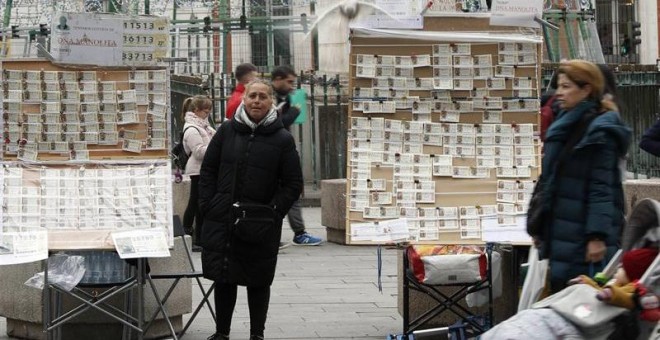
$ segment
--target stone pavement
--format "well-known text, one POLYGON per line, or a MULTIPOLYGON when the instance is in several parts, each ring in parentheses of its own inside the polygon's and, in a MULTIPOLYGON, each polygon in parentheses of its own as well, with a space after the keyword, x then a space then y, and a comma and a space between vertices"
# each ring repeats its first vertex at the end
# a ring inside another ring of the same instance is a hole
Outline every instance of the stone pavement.
MULTIPOLYGON (((401 332, 402 319, 397 310, 396 263, 397 250, 383 249, 382 282, 383 292, 379 292, 377 284, 377 248, 373 246, 343 246, 325 242, 320 246, 291 246, 280 252, 276 276, 271 291, 271 299, 265 333, 266 339, 385 339, 386 334, 401 332)), ((246 340, 249 336, 249 318, 245 288, 240 288, 232 326, 231 339, 236 340, 246 340)), ((215 325, 207 310, 203 309, 182 339, 204 340, 215 331, 215 325)), ((303 208, 303 214, 309 233, 325 238, 325 228, 321 227, 321 207, 303 208)), ((0 317, 0 340, 13 339, 6 335, 6 320, 0 317)), ((282 240, 290 241, 293 235, 285 219, 282 240)), ((199 290, 193 288, 193 305, 196 306, 201 297, 199 290)), ((199 266, 199 253, 194 253, 199 266)), ((189 314, 183 317, 186 323, 189 314)))

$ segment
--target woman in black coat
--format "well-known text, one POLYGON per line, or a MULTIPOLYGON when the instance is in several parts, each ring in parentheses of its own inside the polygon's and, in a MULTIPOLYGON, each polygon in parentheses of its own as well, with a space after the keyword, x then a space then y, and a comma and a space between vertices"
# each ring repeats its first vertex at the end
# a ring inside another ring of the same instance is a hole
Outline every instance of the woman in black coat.
POLYGON ((202 231, 202 263, 204 276, 216 282, 215 299, 217 314, 216 332, 209 340, 229 340, 231 320, 236 300, 238 285, 247 286, 251 340, 263 339, 266 318, 270 295, 270 289, 275 273, 283 217, 301 193, 303 185, 301 168, 293 137, 284 127, 275 110, 271 85, 261 81, 255 81, 247 85, 242 105, 238 108, 233 119, 224 122, 209 144, 200 172, 199 189, 199 202, 204 221, 202 231))

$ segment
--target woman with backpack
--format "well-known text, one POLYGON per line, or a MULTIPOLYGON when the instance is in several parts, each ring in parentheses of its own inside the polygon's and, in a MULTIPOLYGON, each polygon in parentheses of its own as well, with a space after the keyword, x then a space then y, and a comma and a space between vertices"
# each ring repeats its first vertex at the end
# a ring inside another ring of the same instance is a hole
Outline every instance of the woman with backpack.
POLYGON ((197 95, 196 96, 187 98, 183 104, 183 116, 184 122, 182 143, 186 154, 189 155, 188 160, 185 166, 185 174, 189 175, 191 180, 190 193, 188 204, 183 217, 183 226, 187 234, 192 235, 194 229, 193 244, 193 251, 201 251, 199 244, 201 236, 201 232, 202 220, 199 213, 198 204, 198 188, 200 169, 203 160, 208 146, 216 130, 210 126, 208 118, 212 109, 212 102, 207 96, 197 95), (196 226, 193 229, 193 220, 196 226))
POLYGON ((584 60, 573 60, 561 64, 558 70, 556 100, 561 110, 547 131, 542 162, 542 174, 539 180, 544 199, 541 206, 544 218, 537 230, 529 232, 539 246, 540 257, 550 259, 551 291, 556 292, 564 288, 568 280, 581 274, 588 274, 600 271, 606 262, 616 251, 624 221, 624 204, 621 172, 619 166, 619 160, 626 155, 630 143, 631 131, 621 120, 617 106, 611 98, 605 95, 606 83, 603 73, 597 65, 584 60))

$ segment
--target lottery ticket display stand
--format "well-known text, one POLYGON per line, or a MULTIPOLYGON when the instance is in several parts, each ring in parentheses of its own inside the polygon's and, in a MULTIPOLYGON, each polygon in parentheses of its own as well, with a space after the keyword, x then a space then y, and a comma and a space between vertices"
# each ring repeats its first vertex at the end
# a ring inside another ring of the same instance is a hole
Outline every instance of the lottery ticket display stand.
MULTIPOLYGON (((356 28, 352 31, 350 61, 350 128, 347 148, 349 152, 347 194, 347 243, 354 244, 411 243, 417 245, 474 245, 480 247, 485 255, 485 243, 529 244, 525 229, 525 211, 540 170, 540 143, 538 137, 539 107, 539 85, 542 39, 537 30, 490 26, 487 18, 426 17, 423 30, 403 30, 356 28)), ((492 263, 488 260, 487 273, 486 287, 490 285, 492 263)), ((402 314, 409 316, 407 300, 402 314)), ((454 283, 476 285, 476 281, 454 283)), ((440 299, 446 303, 453 304, 458 301, 440 299)), ((406 262, 399 276, 405 276, 406 262)), ((460 255, 445 251, 442 255, 460 255)))
MULTIPOLYGON (((50 256, 59 251, 85 256, 85 274, 79 286, 70 291, 55 284, 44 284, 42 320, 48 338, 62 336, 57 332, 63 324, 79 319, 91 325, 108 321, 94 320, 90 309, 125 325, 126 336, 130 330, 142 339, 146 296, 143 290, 147 270, 145 260, 152 251, 154 256, 167 256, 174 243, 172 235, 172 193, 171 166, 168 153, 170 144, 169 71, 161 66, 111 67, 56 64, 42 59, 26 60, 0 60, 2 88, 3 146, 2 172, 3 190, 3 222, 0 234, 0 264, 22 263, 50 256), (117 251, 122 257, 135 258, 130 267, 117 257, 117 251), (130 293, 120 308, 116 306, 122 293, 130 293), (77 302, 79 306, 70 308, 66 300, 77 302), (163 246, 156 249, 147 245, 155 243, 163 246)), ((48 261, 45 261, 44 282, 49 282, 48 261)), ((190 290, 189 283, 180 288, 190 290)))

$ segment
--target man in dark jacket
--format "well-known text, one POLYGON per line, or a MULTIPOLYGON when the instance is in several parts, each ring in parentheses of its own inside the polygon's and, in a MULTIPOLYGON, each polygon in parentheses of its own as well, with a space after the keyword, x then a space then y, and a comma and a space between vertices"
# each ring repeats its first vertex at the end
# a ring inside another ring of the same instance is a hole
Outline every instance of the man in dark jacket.
MULTIPOLYGON (((300 113, 300 108, 292 105, 289 94, 293 91, 296 80, 296 73, 289 66, 279 66, 272 71, 271 76, 273 89, 275 90, 277 101, 277 110, 281 118, 285 128, 289 129, 300 113)), ((288 215, 289 224, 294 233, 293 245, 317 245, 322 244, 323 240, 306 232, 300 204, 298 199, 290 209, 288 215)), ((283 248, 289 244, 284 243, 280 245, 283 248)))
POLYGON ((650 128, 646 130, 640 142, 639 147, 643 150, 653 155, 660 157, 660 120, 658 120, 650 128))
POLYGON ((293 137, 284 127, 273 106, 272 87, 261 81, 255 81, 247 85, 243 105, 239 106, 233 119, 224 122, 209 144, 200 172, 199 189, 199 204, 203 219, 202 238, 202 264, 204 276, 216 282, 215 299, 217 313, 216 332, 209 340, 229 340, 230 325, 237 295, 237 285, 246 286, 250 316, 250 340, 262 340, 270 296, 270 289, 275 273, 283 217, 301 194, 303 185, 301 168, 293 137))

